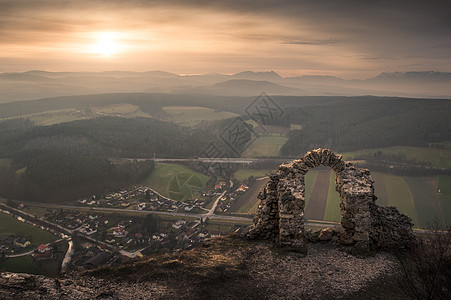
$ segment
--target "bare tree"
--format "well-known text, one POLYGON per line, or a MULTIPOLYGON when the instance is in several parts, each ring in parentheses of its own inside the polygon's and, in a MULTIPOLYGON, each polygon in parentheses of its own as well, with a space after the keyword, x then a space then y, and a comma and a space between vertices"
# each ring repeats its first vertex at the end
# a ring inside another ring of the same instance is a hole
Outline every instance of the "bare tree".
POLYGON ((408 250, 396 253, 400 265, 404 280, 400 281, 401 287, 408 296, 418 299, 451 299, 451 226, 444 230, 439 230, 439 226, 435 222, 426 233, 417 233, 415 238, 409 244, 408 250))

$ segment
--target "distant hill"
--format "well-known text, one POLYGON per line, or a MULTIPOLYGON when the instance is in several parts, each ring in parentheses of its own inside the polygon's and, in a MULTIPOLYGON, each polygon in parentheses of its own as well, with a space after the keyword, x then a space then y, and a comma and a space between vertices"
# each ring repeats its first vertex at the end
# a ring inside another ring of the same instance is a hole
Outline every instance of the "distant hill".
POLYGON ((382 73, 376 77, 369 79, 368 81, 406 81, 427 82, 446 82, 451 83, 451 73, 440 72, 432 71, 424 71, 422 72, 386 72, 382 73))
POLYGON ((230 75, 214 73, 195 75, 180 75, 163 71, 134 72, 126 71, 82 72, 52 72, 40 70, 32 70, 27 72, 15 73, 0 73, 0 103, 22 100, 32 100, 51 97, 89 94, 118 93, 152 93, 197 94, 228 96, 258 96, 262 91, 274 95, 322 96, 357 96, 364 95, 433 98, 451 98, 451 73, 431 71, 417 72, 402 72, 382 73, 376 77, 363 80, 347 80, 327 75, 309 75, 293 77, 282 77, 274 71, 262 72, 245 71, 230 75))
POLYGON ((302 91, 299 89, 283 86, 273 83, 269 81, 260 81, 245 79, 232 79, 209 86, 205 87, 201 87, 192 89, 180 90, 189 93, 214 94, 218 95, 231 96, 256 96, 264 92, 268 94, 275 95, 301 95, 302 91))

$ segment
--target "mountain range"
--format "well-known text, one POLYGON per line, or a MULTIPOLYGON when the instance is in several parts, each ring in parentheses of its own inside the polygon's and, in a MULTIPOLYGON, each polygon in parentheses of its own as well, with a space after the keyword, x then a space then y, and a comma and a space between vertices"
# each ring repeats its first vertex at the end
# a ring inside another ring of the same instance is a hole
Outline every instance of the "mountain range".
POLYGON ((154 92, 180 94, 194 94, 232 96, 256 96, 263 92, 272 95, 294 95, 298 96, 309 95, 327 96, 332 95, 352 96, 363 95, 435 98, 451 98, 451 73, 431 71, 417 72, 385 72, 375 77, 362 80, 348 80, 326 75, 309 75, 294 77, 283 77, 273 71, 265 72, 258 72, 246 71, 230 75, 213 73, 198 75, 182 75, 161 71, 136 72, 122 71, 88 72, 51 72, 39 70, 14 73, 0 73, 0 103, 22 100, 30 100, 49 97, 103 93, 132 92, 154 92))

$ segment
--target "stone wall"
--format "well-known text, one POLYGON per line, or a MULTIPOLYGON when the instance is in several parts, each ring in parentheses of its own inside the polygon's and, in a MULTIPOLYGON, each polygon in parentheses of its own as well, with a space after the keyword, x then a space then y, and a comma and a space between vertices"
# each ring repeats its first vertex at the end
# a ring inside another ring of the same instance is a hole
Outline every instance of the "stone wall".
POLYGON ((340 156, 328 149, 317 149, 309 152, 301 158, 280 166, 277 172, 270 175, 270 180, 258 197, 261 201, 254 219, 254 224, 247 233, 248 238, 273 239, 281 246, 291 248, 295 251, 305 251, 306 243, 304 227, 305 189, 304 175, 311 169, 321 165, 330 167, 336 174, 336 189, 339 194, 342 219, 340 231, 340 242, 345 245, 350 245, 362 250, 367 250, 373 246, 382 247, 403 242, 412 236, 412 224, 410 218, 402 214, 394 207, 382 208, 375 204, 374 186, 370 173, 367 169, 356 168, 350 163, 345 163, 340 156))

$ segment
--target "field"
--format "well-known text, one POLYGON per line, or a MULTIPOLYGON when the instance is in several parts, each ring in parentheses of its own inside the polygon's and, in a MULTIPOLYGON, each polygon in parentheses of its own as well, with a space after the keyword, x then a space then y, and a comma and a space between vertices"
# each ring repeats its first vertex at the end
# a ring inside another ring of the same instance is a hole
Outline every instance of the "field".
POLYGON ((236 114, 231 112, 221 111, 216 111, 213 109, 204 107, 184 106, 167 106, 162 109, 167 113, 168 113, 171 121, 179 123, 185 126, 194 126, 203 121, 209 121, 225 119, 233 118, 239 116, 236 114))
POLYGON ((309 202, 305 209, 305 219, 323 220, 325 214, 325 210, 327 205, 329 186, 330 170, 319 170, 312 190, 309 196, 309 202))
POLYGON ((260 190, 264 188, 269 180, 268 178, 263 180, 257 180, 243 195, 238 198, 238 200, 233 203, 230 209, 231 212, 234 212, 246 214, 254 214, 257 208, 259 200, 257 199, 258 193, 259 195, 260 190))
MULTIPOLYGON (((44 126, 80 120, 89 119, 98 116, 105 116, 109 115, 127 117, 151 117, 150 115, 141 111, 138 106, 130 104, 113 104, 113 105, 94 107, 89 108, 87 112, 79 110, 74 108, 58 110, 54 110, 38 113, 21 115, 20 117, 23 118, 28 119, 37 125, 44 126)), ((3 118, 5 119, 0 119, 0 121, 5 120, 11 118, 3 118)))
POLYGON ((413 223, 417 226, 419 225, 418 220, 417 214, 414 201, 413 196, 406 182, 403 177, 399 176, 385 175, 384 180, 387 196, 389 206, 396 206, 399 211, 407 215, 412 218, 413 223))
POLYGON ((280 155, 280 151, 281 147, 285 144, 288 139, 287 137, 278 135, 274 135, 270 136, 261 136, 257 137, 255 141, 242 153, 241 157, 276 157, 280 155))
POLYGON ((183 165, 166 163, 157 163, 154 171, 141 183, 155 190, 162 195, 171 199, 181 201, 194 197, 199 192, 204 189, 209 178, 207 176, 197 172, 183 165))
POLYGON ((61 263, 67 250, 67 242, 61 242, 56 245, 56 249, 54 245, 54 255, 53 259, 47 260, 35 261, 30 255, 14 258, 8 258, 4 261, 0 262, 0 271, 4 271, 22 273, 37 274, 44 275, 50 277, 55 277, 58 275, 61 263))
MULTIPOLYGON (((395 206, 402 212, 411 217, 416 227, 421 228, 427 228, 432 222, 437 221, 439 225, 450 224, 451 220, 451 176, 407 177, 409 176, 395 176, 377 172, 372 172, 375 188, 375 193, 378 199, 376 203, 380 205, 386 205, 395 206)), ((314 169, 307 173, 305 182, 306 186, 305 197, 306 195, 306 203, 305 210, 307 218, 328 221, 341 221, 339 203, 339 196, 335 189, 335 175, 331 171, 328 178, 323 174, 324 170, 318 170, 314 169), (324 209, 324 202, 326 205, 324 209)))
POLYGON ((443 213, 446 224, 451 225, 451 176, 439 176, 438 179, 438 192, 440 202, 439 200, 440 207, 443 213))
POLYGON ((240 168, 235 172, 233 176, 234 178, 235 179, 241 182, 242 182, 248 179, 248 177, 252 176, 256 178, 262 177, 267 175, 270 172, 267 170, 259 170, 244 168, 240 168))
POLYGON ((337 191, 336 192, 335 177, 335 173, 331 171, 330 173, 329 180, 329 186, 327 198, 327 202, 326 209, 323 220, 327 221, 340 222, 341 220, 341 215, 339 207, 340 201, 339 195, 337 191))
POLYGON ((0 168, 6 167, 4 168, 9 168, 10 164, 11 166, 12 161, 11 159, 5 158, 0 158, 0 168))
POLYGON ((394 147, 380 148, 364 150, 353 152, 348 152, 342 153, 344 159, 348 160, 352 160, 357 157, 361 155, 373 154, 374 153, 380 151, 384 153, 395 154, 401 153, 405 155, 408 161, 413 159, 417 162, 429 163, 434 167, 447 168, 451 168, 451 150, 446 149, 426 148, 420 147, 398 146, 394 147))
POLYGON ((25 237, 34 245, 45 244, 56 240, 57 238, 56 236, 46 231, 44 231, 33 226, 19 221, 9 215, 3 214, 5 213, 0 213, 0 235, 5 236, 10 235, 21 236, 25 237))

